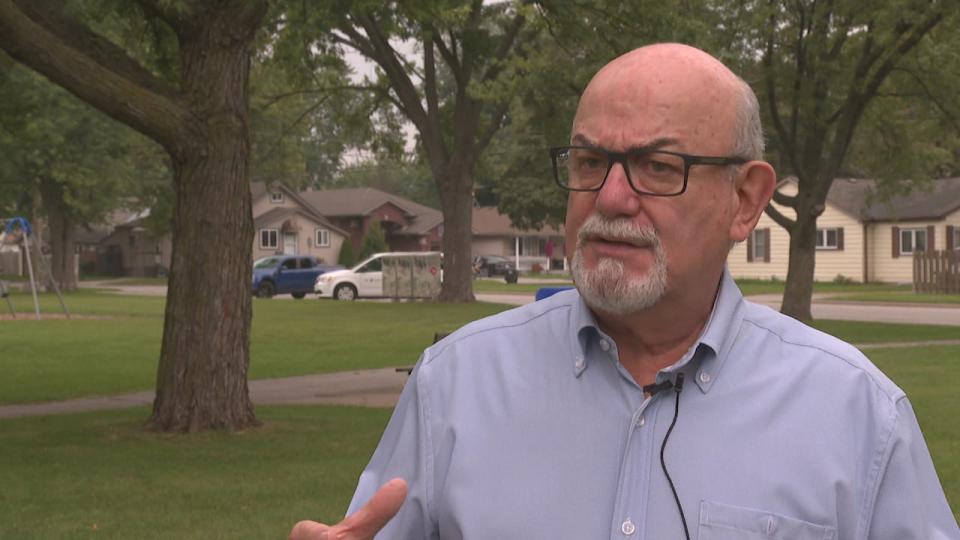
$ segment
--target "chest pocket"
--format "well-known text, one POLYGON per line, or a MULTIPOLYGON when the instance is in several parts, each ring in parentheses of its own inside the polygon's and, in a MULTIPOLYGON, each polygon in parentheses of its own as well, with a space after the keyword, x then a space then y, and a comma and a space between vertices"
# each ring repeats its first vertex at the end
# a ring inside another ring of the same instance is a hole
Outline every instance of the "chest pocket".
POLYGON ((722 504, 704 500, 700 505, 698 540, 837 540, 836 528, 823 526, 793 518, 758 510, 722 504))

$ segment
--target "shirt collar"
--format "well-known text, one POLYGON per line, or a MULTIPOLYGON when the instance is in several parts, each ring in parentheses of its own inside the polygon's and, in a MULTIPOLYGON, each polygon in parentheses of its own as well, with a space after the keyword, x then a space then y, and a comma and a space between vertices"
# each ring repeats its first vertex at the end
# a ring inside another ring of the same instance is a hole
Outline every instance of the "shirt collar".
MULTIPOLYGON (((707 393, 715 381, 734 342, 743 317, 743 296, 727 268, 725 267, 711 313, 698 339, 687 354, 663 372, 677 372, 698 357, 699 365, 695 377, 695 382, 702 392, 707 393)), ((587 350, 591 340, 596 339, 600 332, 594 314, 578 294, 571 311, 571 350, 575 351, 573 370, 577 378, 586 368, 587 350)))

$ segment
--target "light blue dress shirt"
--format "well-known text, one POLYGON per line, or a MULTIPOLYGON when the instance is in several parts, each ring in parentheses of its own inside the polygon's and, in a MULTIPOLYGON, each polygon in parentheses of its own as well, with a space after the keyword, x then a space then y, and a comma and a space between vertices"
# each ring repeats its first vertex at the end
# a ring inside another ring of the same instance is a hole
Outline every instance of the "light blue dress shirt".
MULTIPOLYGON (((575 290, 469 324, 426 350, 408 382, 381 441, 361 479, 348 512, 356 511, 386 480, 401 476, 409 482, 409 495, 400 512, 376 538, 405 539, 565 539, 668 540, 684 538, 679 512, 660 464, 660 448, 674 414, 675 394, 671 389, 648 398, 618 360, 617 344, 602 332, 575 290)), ((658 382, 686 374, 677 421, 666 447, 665 460, 683 508, 691 537, 698 540, 767 539, 814 540, 958 540, 960 532, 946 500, 912 409, 905 395, 855 348, 770 309, 746 301, 726 272, 711 316, 696 344, 676 363, 658 374, 658 382)))

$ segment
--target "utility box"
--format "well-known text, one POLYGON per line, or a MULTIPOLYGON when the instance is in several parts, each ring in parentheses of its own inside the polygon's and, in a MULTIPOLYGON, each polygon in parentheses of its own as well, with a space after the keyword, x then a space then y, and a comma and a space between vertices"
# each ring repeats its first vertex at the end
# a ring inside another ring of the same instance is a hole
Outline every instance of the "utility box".
POLYGON ((408 253, 386 254, 382 257, 383 296, 395 299, 435 299, 440 293, 442 275, 441 256, 439 252, 424 252, 422 253, 408 253))

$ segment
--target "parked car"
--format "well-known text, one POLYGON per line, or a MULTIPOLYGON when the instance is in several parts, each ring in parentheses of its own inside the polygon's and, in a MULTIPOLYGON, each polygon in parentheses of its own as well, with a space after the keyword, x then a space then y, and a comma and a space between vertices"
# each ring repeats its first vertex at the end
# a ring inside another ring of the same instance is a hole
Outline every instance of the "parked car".
POLYGON ((496 255, 479 255, 473 258, 473 266, 475 275, 479 277, 504 276, 508 274, 513 268, 511 262, 504 257, 496 255))
POLYGON ((437 280, 433 283, 439 283, 442 278, 442 268, 438 268, 435 263, 438 252, 388 252, 375 254, 348 270, 339 270, 327 273, 317 277, 315 283, 314 290, 320 298, 333 298, 339 300, 350 301, 361 298, 392 296, 389 292, 384 291, 383 262, 386 257, 433 259, 434 263, 427 266, 421 266, 421 270, 427 270, 423 278, 427 281, 437 280))
POLYGON ((296 299, 301 299, 308 293, 312 293, 314 284, 319 275, 332 271, 343 269, 343 266, 322 264, 314 257, 308 256, 282 255, 262 258, 254 262, 253 271, 252 290, 255 295, 262 298, 269 298, 277 294, 290 294, 296 299))

